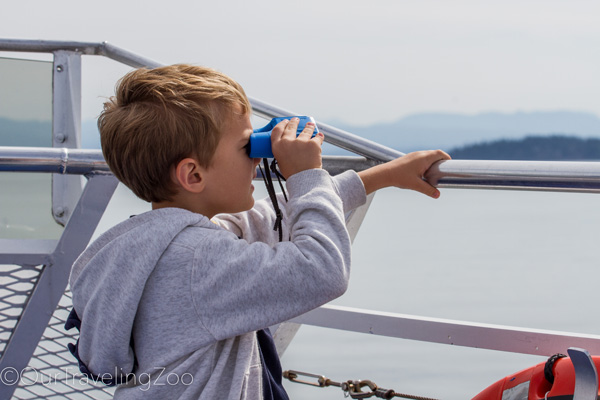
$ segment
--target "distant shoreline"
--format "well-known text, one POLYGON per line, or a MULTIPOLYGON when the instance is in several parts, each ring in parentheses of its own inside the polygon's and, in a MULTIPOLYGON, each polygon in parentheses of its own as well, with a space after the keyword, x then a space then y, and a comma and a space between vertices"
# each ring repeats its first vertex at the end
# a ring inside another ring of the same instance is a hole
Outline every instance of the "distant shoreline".
POLYGON ((562 135, 551 135, 546 137, 534 136, 528 136, 522 139, 504 139, 463 146, 450 150, 449 154, 455 159, 503 160, 521 160, 554 161, 564 160, 591 161, 600 160, 600 139, 592 138, 584 138, 562 135))

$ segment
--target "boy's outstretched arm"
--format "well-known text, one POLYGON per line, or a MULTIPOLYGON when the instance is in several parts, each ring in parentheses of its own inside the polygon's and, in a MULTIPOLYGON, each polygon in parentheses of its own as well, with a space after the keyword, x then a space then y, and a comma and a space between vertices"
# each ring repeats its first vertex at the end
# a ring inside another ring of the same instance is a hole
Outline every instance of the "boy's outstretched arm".
POLYGON ((367 194, 383 188, 392 186, 401 188, 414 190, 433 198, 438 198, 440 194, 439 190, 422 179, 426 172, 435 162, 443 160, 449 160, 450 156, 442 150, 432 150, 430 151, 420 151, 408 154, 386 163, 375 166, 358 173, 363 182, 367 194))

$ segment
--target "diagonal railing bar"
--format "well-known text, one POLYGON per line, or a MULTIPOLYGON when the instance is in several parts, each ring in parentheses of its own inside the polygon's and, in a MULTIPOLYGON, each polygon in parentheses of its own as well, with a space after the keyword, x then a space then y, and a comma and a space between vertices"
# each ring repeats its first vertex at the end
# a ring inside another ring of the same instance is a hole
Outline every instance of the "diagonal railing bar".
MULTIPOLYGON (((52 255, 49 263, 45 265, 5 348, 0 363, 0 370, 9 369, 19 371, 25 369, 43 333, 67 286, 71 265, 88 244, 118 183, 117 179, 111 175, 92 175, 89 179, 78 203, 52 255)), ((2 384, 0 386, 0 399, 10 398, 17 386, 2 384)))
MULTIPOLYGON (((61 50, 77 51, 87 55, 102 55, 125 64, 136 68, 141 67, 147 67, 152 68, 161 66, 162 64, 105 42, 100 43, 86 42, 57 41, 0 39, 0 51, 43 52, 53 52, 61 50)), ((334 127, 317 120, 317 124, 325 135, 325 141, 368 158, 381 161, 388 161, 405 154, 396 150, 334 127)), ((295 115, 299 115, 298 113, 278 107, 254 98, 248 97, 255 114, 267 118, 295 115)))
MULTIPOLYGON (((316 121, 320 131, 324 133, 326 142, 336 146, 371 159, 379 161, 389 161, 404 155, 404 153, 356 135, 341 129, 332 126, 320 121, 316 121)), ((281 108, 251 97, 249 99, 253 109, 253 113, 267 119, 284 116, 300 115, 299 113, 281 108)))
POLYGON ((114 388, 86 379, 79 371, 76 360, 71 354, 67 347, 68 343, 76 343, 78 332, 65 332, 64 325, 72 307, 72 294, 67 290, 61 299, 58 306, 54 312, 27 368, 22 375, 24 377, 13 395, 14 400, 23 400, 42 397, 51 399, 66 398, 77 400, 87 399, 106 400, 113 398, 114 388))

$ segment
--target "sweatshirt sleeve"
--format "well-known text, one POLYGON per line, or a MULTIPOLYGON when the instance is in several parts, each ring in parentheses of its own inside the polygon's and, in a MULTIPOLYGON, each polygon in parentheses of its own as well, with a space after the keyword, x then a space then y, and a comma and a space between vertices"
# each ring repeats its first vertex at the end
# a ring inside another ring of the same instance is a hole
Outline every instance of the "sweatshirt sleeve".
MULTIPOLYGON (((250 242, 260 241, 273 246, 278 240, 278 233, 273 230, 276 218, 270 198, 266 198, 257 201, 252 209, 248 211, 234 214, 219 214, 213 218, 213 222, 250 242)), ((366 192, 362 181, 356 172, 352 170, 348 170, 332 178, 335 192, 341 199, 343 206, 343 214, 347 214, 356 208, 366 203, 366 192)), ((289 206, 281 193, 277 196, 283 219, 282 227, 284 240, 289 240, 290 232, 287 215, 289 206)), ((294 180, 293 176, 289 179, 294 180)))
POLYGON ((347 214, 360 206, 365 204, 367 197, 364 185, 358 174, 351 169, 333 177, 333 182, 343 202, 344 214, 347 214))
POLYGON ((191 286, 193 299, 197 314, 208 331, 218 340, 266 327, 289 319, 306 312, 338 297, 345 292, 349 280, 351 243, 345 225, 343 201, 334 182, 325 170, 314 169, 297 174, 288 179, 289 202, 287 209, 287 223, 290 241, 271 244, 258 241, 250 243, 224 230, 218 230, 213 239, 201 241, 195 252, 191 286))

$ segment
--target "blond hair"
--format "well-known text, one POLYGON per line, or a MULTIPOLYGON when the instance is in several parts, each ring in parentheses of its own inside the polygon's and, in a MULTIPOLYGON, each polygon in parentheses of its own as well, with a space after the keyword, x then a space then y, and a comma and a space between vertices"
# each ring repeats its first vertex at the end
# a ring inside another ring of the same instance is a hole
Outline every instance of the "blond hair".
POLYGON ((115 95, 106 103, 98 121, 104 158, 115 176, 142 199, 151 202, 170 200, 176 191, 170 176, 171 168, 186 157, 195 158, 203 167, 209 167, 219 141, 225 120, 235 113, 247 114, 251 112, 251 106, 241 86, 226 75, 209 68, 187 65, 173 65, 152 69, 137 69, 127 74, 118 82, 115 95))

